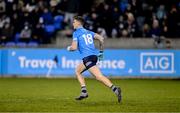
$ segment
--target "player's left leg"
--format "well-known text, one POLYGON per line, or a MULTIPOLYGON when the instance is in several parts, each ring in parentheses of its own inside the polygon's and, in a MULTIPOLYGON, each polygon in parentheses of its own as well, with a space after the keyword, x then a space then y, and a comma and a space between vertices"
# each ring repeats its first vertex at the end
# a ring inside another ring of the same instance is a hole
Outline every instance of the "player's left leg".
POLYGON ((96 78, 98 80, 108 87, 112 89, 112 91, 116 94, 118 98, 118 102, 122 101, 121 100, 121 91, 119 87, 117 87, 114 85, 113 84, 108 78, 104 76, 96 65, 92 66, 92 67, 88 69, 96 78))

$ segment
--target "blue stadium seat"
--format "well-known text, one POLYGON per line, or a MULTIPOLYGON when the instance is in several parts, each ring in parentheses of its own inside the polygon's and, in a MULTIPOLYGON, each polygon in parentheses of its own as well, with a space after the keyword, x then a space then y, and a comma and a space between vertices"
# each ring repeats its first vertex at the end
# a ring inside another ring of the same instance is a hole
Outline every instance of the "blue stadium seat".
POLYGON ((52 25, 45 25, 45 31, 50 34, 53 34, 55 30, 55 27, 52 25))
POLYGON ((20 37, 20 33, 16 33, 15 35, 15 39, 14 37, 16 44, 18 42, 20 37))
POLYGON ((54 25, 55 29, 62 29, 62 22, 64 18, 62 17, 64 16, 58 15, 54 17, 54 25))
POLYGON ((39 44, 36 42, 30 42, 26 45, 29 47, 38 47, 39 44))
POLYGON ((17 45, 15 46, 20 47, 26 47, 28 45, 24 42, 19 42, 15 44, 17 45))
POLYGON ((15 42, 8 42, 4 45, 7 47, 12 47, 16 46, 15 42))

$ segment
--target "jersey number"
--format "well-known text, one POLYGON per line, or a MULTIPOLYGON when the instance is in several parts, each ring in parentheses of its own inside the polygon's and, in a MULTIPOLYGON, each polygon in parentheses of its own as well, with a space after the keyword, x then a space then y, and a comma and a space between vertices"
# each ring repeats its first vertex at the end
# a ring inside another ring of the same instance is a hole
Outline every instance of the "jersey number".
POLYGON ((82 35, 85 41, 86 45, 92 44, 93 43, 93 39, 91 34, 86 34, 82 35))

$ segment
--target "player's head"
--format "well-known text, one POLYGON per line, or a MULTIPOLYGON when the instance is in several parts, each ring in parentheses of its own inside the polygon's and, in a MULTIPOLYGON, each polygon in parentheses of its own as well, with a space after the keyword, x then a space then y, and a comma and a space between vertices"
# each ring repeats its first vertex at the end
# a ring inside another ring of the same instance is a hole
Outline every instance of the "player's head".
POLYGON ((77 28, 84 25, 84 21, 83 17, 79 16, 74 16, 73 21, 73 26, 75 30, 77 28))

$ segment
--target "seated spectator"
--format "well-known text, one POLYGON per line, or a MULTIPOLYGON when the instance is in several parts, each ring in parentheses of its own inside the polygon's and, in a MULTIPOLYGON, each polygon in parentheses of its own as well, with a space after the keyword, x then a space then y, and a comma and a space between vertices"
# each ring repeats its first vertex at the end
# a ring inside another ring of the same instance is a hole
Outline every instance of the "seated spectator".
POLYGON ((11 21, 9 16, 5 14, 3 14, 0 19, 0 28, 3 28, 5 24, 6 23, 10 23, 11 21))
POLYGON ((0 16, 5 13, 6 9, 6 4, 4 0, 0 0, 0 16))
POLYGON ((150 37, 150 33, 149 35, 150 31, 150 26, 148 24, 144 24, 142 31, 142 37, 150 37))
POLYGON ((175 6, 171 6, 173 7, 170 9, 170 12, 168 16, 168 26, 170 37, 179 37, 177 35, 178 33, 177 32, 178 24, 177 24, 179 20, 178 19, 179 17, 177 8, 175 6))
POLYGON ((168 38, 165 42, 166 46, 167 49, 171 49, 172 47, 172 43, 168 38))
POLYGON ((57 29, 52 32, 51 36, 55 37, 57 33, 62 35, 62 37, 71 37, 73 30, 71 24, 68 23, 72 21, 74 15, 83 15, 87 21, 87 28, 110 38, 111 37, 158 37, 162 36, 167 37, 180 37, 180 2, 176 0, 172 2, 173 1, 169 1, 155 0, 153 1, 141 0, 86 0, 88 1, 81 0, 18 0, 0 0, 0 35, 2 40, 7 41, 13 39, 10 37, 15 37, 15 34, 21 34, 20 39, 22 41, 28 42, 31 38, 41 43, 52 43, 46 39, 51 40, 55 38, 49 38, 50 36, 44 34, 44 26, 48 25, 53 26, 55 21, 54 22, 54 18, 58 15, 62 15, 64 22, 61 27, 63 29, 57 29), (31 26, 24 26, 25 21, 31 24, 31 26), (39 17, 42 17, 43 23, 39 22, 39 17), (62 33, 58 33, 59 30, 62 33))
POLYGON ((107 36, 106 32, 104 28, 98 27, 97 29, 97 33, 104 37, 105 38, 107 38, 107 36))
POLYGON ((33 39, 32 40, 37 42, 41 44, 45 43, 44 42, 45 36, 46 38, 45 31, 44 27, 45 27, 43 18, 39 18, 39 22, 38 23, 33 31, 33 38, 32 36, 33 39))
POLYGON ((13 28, 14 30, 13 26, 10 25, 10 23, 5 23, 5 24, 3 28, 4 29, 1 29, 0 33, 0 37, 2 42, 14 41, 12 37, 13 37, 13 28))
POLYGON ((114 38, 117 38, 118 36, 118 31, 115 27, 114 29, 113 27, 111 35, 113 39, 114 38))
POLYGON ((46 8, 43 10, 42 17, 43 19, 45 24, 48 25, 48 24, 52 24, 53 22, 53 18, 52 13, 48 10, 50 9, 46 8))
POLYGON ((162 36, 167 37, 169 36, 168 31, 168 27, 166 26, 164 26, 162 32, 162 36))
POLYGON ((123 39, 124 37, 128 37, 128 31, 125 29, 123 29, 122 31, 122 35, 123 39))
POLYGON ((154 38, 154 44, 156 48, 160 49, 164 48, 168 49, 172 48, 172 45, 170 40, 165 38, 166 37, 158 37, 154 38))
POLYGON ((125 25, 124 27, 125 22, 124 21, 124 17, 122 16, 120 16, 118 22, 118 29, 119 31, 118 32, 120 36, 122 36, 122 32, 125 28, 124 29, 125 25))
POLYGON ((150 33, 150 37, 154 37, 152 38, 159 37, 161 35, 161 31, 158 20, 154 19, 156 20, 153 20, 152 29, 151 27, 150 33))
POLYGON ((89 24, 85 27, 90 30, 97 31, 98 26, 99 24, 98 17, 97 13, 93 13, 86 17, 87 18, 86 21, 87 24, 89 24))
POLYGON ((129 38, 130 37, 135 37, 136 34, 135 34, 137 30, 137 28, 135 27, 137 27, 134 16, 132 13, 128 13, 127 16, 127 20, 125 24, 125 29, 127 30, 129 38))
POLYGON ((28 43, 31 39, 32 31, 29 26, 30 25, 25 24, 24 28, 22 29, 20 33, 20 37, 19 41, 28 43))
POLYGON ((165 7, 164 5, 160 5, 158 9, 156 14, 158 19, 161 20, 166 16, 165 7))

